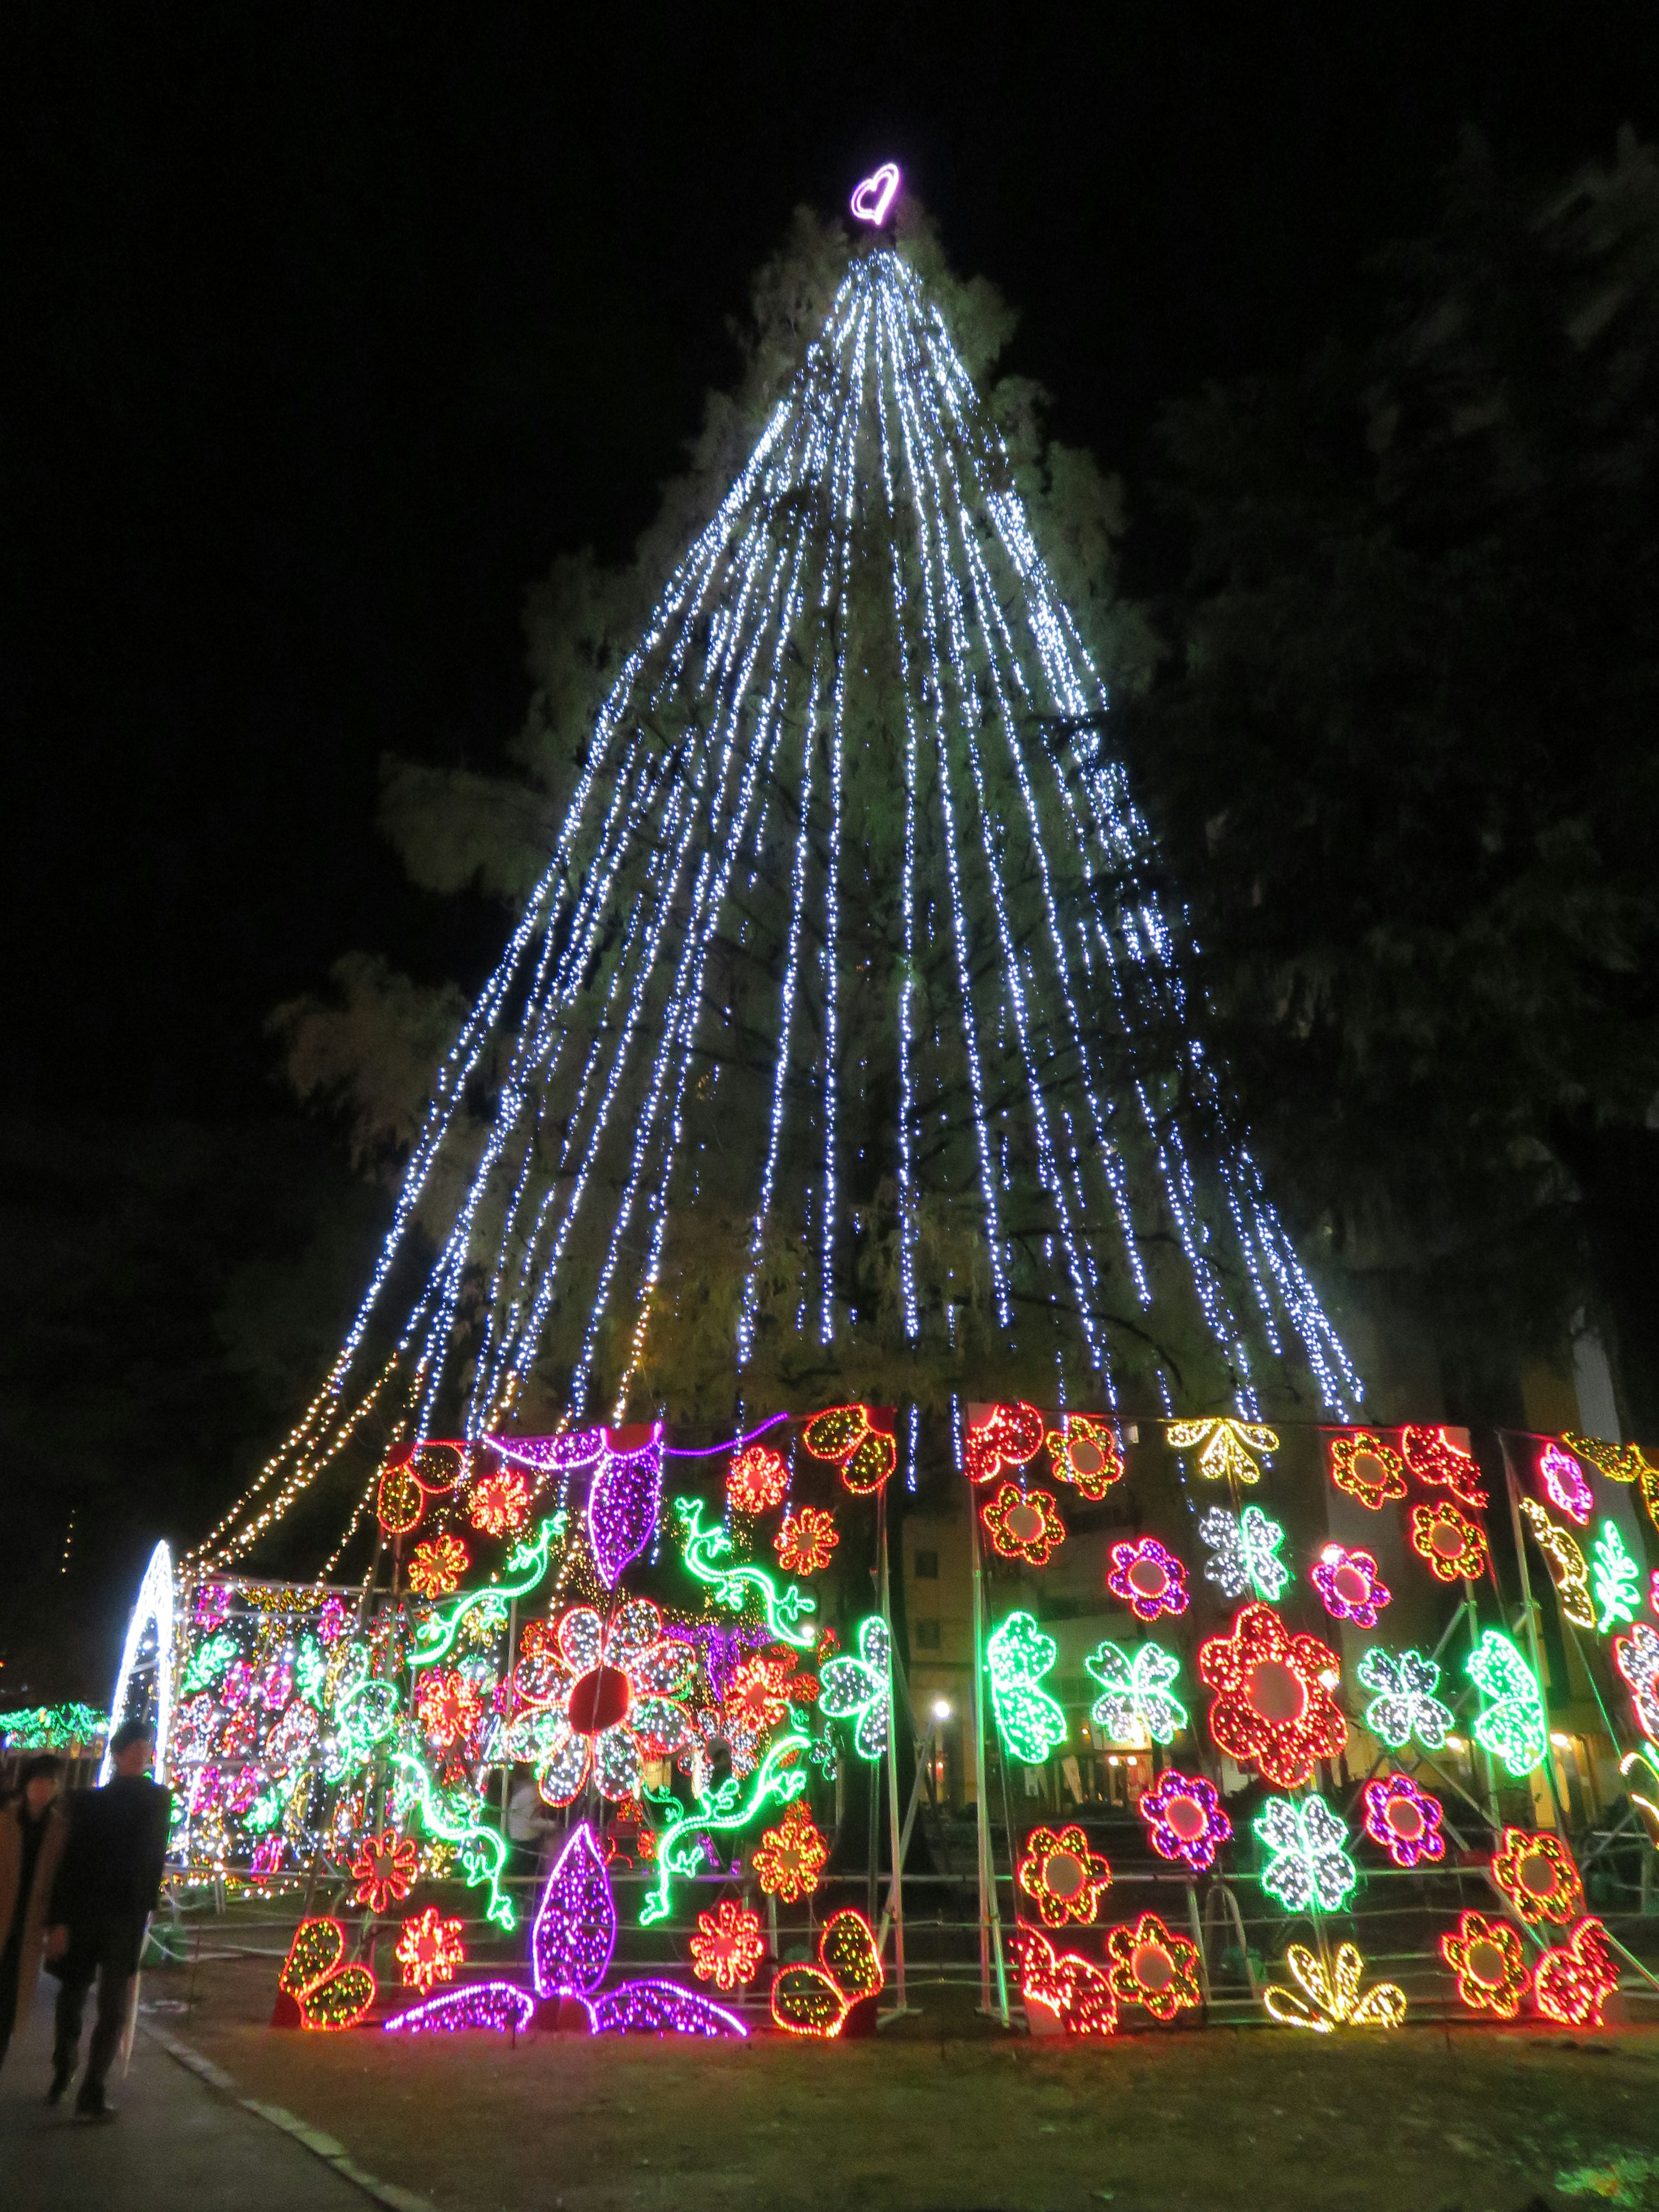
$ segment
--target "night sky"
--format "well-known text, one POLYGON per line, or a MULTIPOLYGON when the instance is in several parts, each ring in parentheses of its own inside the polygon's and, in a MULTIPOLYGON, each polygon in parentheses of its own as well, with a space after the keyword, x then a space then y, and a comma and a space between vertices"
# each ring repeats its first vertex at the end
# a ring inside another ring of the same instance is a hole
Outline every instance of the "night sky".
MULTIPOLYGON (((1650 5, 1279 8, 916 6, 704 9, 64 9, 9 7, 0 41, 7 177, 0 616, 10 781, 5 1019, 10 1121, 58 1131, 85 1117, 234 1124, 287 1114, 266 1018, 356 947, 423 978, 477 980, 501 917, 413 893, 373 830, 381 756, 493 767, 525 712, 522 594, 562 550, 626 552, 734 356, 725 327, 799 201, 835 210, 865 170, 896 158, 963 272, 989 275, 1024 312, 1008 365, 1052 389, 1058 432, 1122 471, 1144 513, 1159 406, 1206 380, 1286 364, 1364 309, 1376 249, 1429 221, 1462 125, 1478 126, 1510 173, 1546 181, 1610 150, 1619 125, 1659 129, 1659 17, 1650 5)), ((1162 548, 1152 531, 1130 539, 1129 588, 1155 589, 1162 548)))

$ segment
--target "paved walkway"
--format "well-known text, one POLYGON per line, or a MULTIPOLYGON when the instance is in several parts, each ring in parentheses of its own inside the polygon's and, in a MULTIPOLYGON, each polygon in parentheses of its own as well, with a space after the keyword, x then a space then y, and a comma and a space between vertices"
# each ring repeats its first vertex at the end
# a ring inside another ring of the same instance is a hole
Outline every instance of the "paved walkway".
POLYGON ((18 2212, 374 2212, 371 2198, 289 2135, 241 2106, 235 2094, 216 2092, 141 2031, 125 2081, 112 2075, 109 2087, 119 2117, 96 2127, 72 2119, 73 2090, 55 2112, 43 2102, 49 2075, 50 2008, 55 1984, 41 1989, 28 2034, 15 2042, 0 2072, 0 2204, 18 2212))

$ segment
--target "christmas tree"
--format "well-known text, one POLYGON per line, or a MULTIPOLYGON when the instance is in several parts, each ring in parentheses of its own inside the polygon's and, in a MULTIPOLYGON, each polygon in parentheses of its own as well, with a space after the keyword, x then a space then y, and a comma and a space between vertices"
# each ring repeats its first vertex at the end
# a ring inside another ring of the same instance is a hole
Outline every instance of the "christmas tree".
POLYGON ((828 313, 738 475, 674 569, 596 719, 544 865, 501 957, 441 1065, 367 1297, 325 1388, 293 1437, 211 1540, 221 1558, 242 1550, 356 1437, 423 1438, 654 1418, 732 1425, 761 1407, 1002 1398, 1135 1413, 1353 1410, 1360 1384, 1269 1201, 1181 977, 1179 924, 1154 885, 1151 842, 1113 753, 1107 690, 1036 544, 1006 444, 976 392, 924 269, 869 193, 828 313))

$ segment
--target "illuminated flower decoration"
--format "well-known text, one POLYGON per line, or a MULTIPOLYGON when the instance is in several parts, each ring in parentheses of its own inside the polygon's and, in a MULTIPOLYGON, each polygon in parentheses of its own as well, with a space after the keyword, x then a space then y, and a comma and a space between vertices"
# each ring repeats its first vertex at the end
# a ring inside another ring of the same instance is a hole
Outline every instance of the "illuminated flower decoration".
POLYGON ((817 1890, 830 1850, 829 1841, 817 1828, 803 1798, 792 1800, 778 1826, 764 1832, 750 1854, 750 1868, 763 1893, 787 1903, 798 1903, 817 1890))
POLYGON ((1614 1663, 1632 1692, 1633 1705, 1644 1732, 1650 1742, 1659 1741, 1659 1636, 1645 1622, 1634 1625, 1631 1636, 1614 1638, 1613 1647, 1614 1663))
POLYGON ((1182 1861, 1195 1872, 1204 1871, 1212 1864, 1218 1847, 1232 1836, 1232 1826, 1213 1785, 1205 1778, 1167 1769, 1139 1799, 1138 1810, 1147 1826, 1153 1847, 1165 1859, 1182 1861))
POLYGON ((216 1582, 206 1582, 198 1588, 192 1607, 192 1624, 200 1633, 206 1634, 219 1627, 228 1616, 231 1607, 232 1594, 228 1585, 216 1582))
POLYGON ((1071 1922, 1086 1925, 1096 1918, 1102 1896, 1112 1880, 1109 1861, 1091 1850, 1082 1826, 1073 1825, 1057 1832, 1044 1826, 1033 1830, 1027 1839, 1026 1854, 1018 1866, 1018 1886, 1034 1900, 1046 1926, 1059 1927, 1071 1922))
POLYGON ((1594 1494, 1577 1462, 1559 1444, 1551 1440, 1543 1446, 1537 1462, 1537 1477, 1551 1503, 1582 1527, 1587 1526, 1594 1504, 1594 1494))
POLYGON ((1060 1431, 1048 1431, 1045 1440, 1055 1478, 1073 1486, 1087 1500, 1098 1501, 1125 1473, 1125 1464, 1116 1431, 1107 1423, 1094 1417, 1073 1413, 1063 1417, 1060 1431))
POLYGON ((867 1615, 859 1625, 859 1656, 844 1655, 830 1659, 820 1666, 820 1709, 828 1719, 854 1719, 854 1742, 857 1754, 869 1761, 879 1759, 888 1744, 891 1705, 890 1638, 881 1614, 867 1615))
POLYGON ((1409 1869, 1425 1859, 1437 1861, 1444 1856, 1444 1842, 1441 1831, 1444 1811, 1439 1801, 1404 1774, 1397 1774, 1369 1781, 1363 1792, 1366 1834, 1387 1849, 1395 1866, 1409 1869))
POLYGON ((437 1983, 452 1981, 466 1957, 462 1936, 463 1923, 459 1917, 445 1917, 434 1905, 404 1921, 394 1951, 401 1966, 403 1984, 427 1995, 437 1983))
POLYGON ((732 1510, 754 1516, 770 1510, 782 1503, 789 1486, 788 1464, 777 1451, 758 1442, 749 1444, 732 1459, 726 1478, 726 1494, 732 1510))
POLYGON ((1185 1612, 1188 1601, 1185 1565, 1158 1538, 1150 1535, 1112 1546, 1106 1582, 1109 1591, 1130 1606, 1138 1619, 1148 1623, 1165 1613, 1176 1617, 1185 1612))
POLYGON ((1029 1462, 1043 1443, 1047 1429, 1042 1415, 1033 1406, 1020 1402, 990 1407, 980 1419, 969 1423, 963 1449, 964 1471, 971 1482, 981 1485, 1029 1462))
POLYGON ((1404 1464, 1401 1455, 1374 1431, 1360 1430, 1331 1437, 1329 1449, 1329 1471, 1334 1485, 1370 1510, 1380 1510, 1386 1504, 1407 1496, 1404 1464))
POLYGON ((1330 1969, 1308 1948, 1292 1943, 1287 1949, 1285 1961, 1302 1993, 1270 1984, 1263 1992, 1263 2002, 1271 2017, 1279 2025, 1326 2034, 1340 2027, 1398 2028, 1407 2009, 1405 1994, 1396 1984, 1382 1983, 1362 1993, 1360 1985, 1365 1963, 1357 1947, 1346 1941, 1339 1945, 1330 1969))
POLYGON ((1650 1580, 1649 1600, 1650 1611, 1659 1616, 1659 1569, 1652 1572, 1650 1580))
POLYGON ((1565 1928, 1584 1912, 1583 1883, 1571 1852, 1554 1833, 1504 1827, 1491 1866, 1493 1879, 1524 1922, 1532 1926, 1546 1922, 1565 1928))
POLYGON ((1659 1470, 1648 1462, 1640 1445, 1618 1443, 1569 1431, 1562 1434, 1562 1444, 1587 1461, 1607 1479, 1626 1485, 1640 1480, 1645 1492, 1648 1478, 1659 1474, 1659 1470))
POLYGON ((1025 1491, 1012 1481, 1002 1484, 995 1497, 981 1508, 981 1518, 1000 1556, 1019 1559, 1035 1566, 1042 1567, 1066 1538, 1066 1531, 1052 1492, 1039 1489, 1025 1491))
POLYGON ((1208 1720, 1217 1747, 1238 1761, 1253 1763, 1267 1780, 1284 1790, 1308 1783, 1319 1759, 1334 1758, 1346 1740, 1348 1725, 1331 1692, 1340 1678, 1340 1664, 1333 1650, 1311 1635, 1291 1635, 1279 1615, 1266 1605, 1251 1604, 1240 1610, 1230 1635, 1212 1638, 1200 1646, 1197 1663, 1199 1676, 1217 1694, 1208 1720))
POLYGON ((1030 1613, 1021 1610, 1010 1613, 992 1633, 986 1644, 986 1666, 990 1678, 993 1713, 1006 1753, 1028 1765, 1039 1765, 1067 1738, 1068 1726, 1064 1709, 1042 1685, 1058 1657, 1058 1645, 1030 1613))
POLYGON ((1042 2004, 1056 2014, 1067 2036, 1103 2037, 1115 2033, 1116 2027, 1116 2001, 1109 1976, 1076 1954, 1056 1954, 1048 1938, 1036 1929, 1022 1927, 1014 1941, 1021 1973, 1021 1996, 1026 2005, 1042 2004))
POLYGON ((278 1978, 279 1990, 296 2004, 303 2027, 333 2033, 352 2027, 368 2011, 377 1992, 374 1973, 363 1965, 344 1965, 345 1932, 340 1923, 330 1917, 312 1917, 300 1922, 278 1978))
POLYGON ((514 1533, 524 1528, 529 1513, 530 1491, 526 1475, 511 1470, 485 1477, 474 1486, 469 1504, 469 1519, 475 1528, 495 1537, 514 1533))
POLYGON ((1278 1449, 1279 1438, 1271 1428, 1228 1417, 1166 1421, 1165 1434, 1170 1445, 1181 1450, 1198 1447, 1197 1470, 1202 1478, 1249 1486, 1259 1480, 1261 1470, 1255 1455, 1257 1452, 1270 1453, 1278 1449))
POLYGON ((690 1646, 665 1637, 659 1608, 648 1599, 631 1599, 621 1604, 608 1626, 596 1609, 575 1607, 562 1617, 554 1640, 538 1656, 537 1704, 516 1716, 502 1734, 501 1756, 506 1761, 526 1759, 537 1765, 538 1790, 545 1801, 556 1806, 572 1802, 592 1774, 602 1796, 615 1801, 638 1795, 645 1759, 670 1757, 689 1740, 691 1721, 676 1696, 684 1689, 695 1660, 690 1646))
POLYGON ((1348 1838, 1346 1826, 1316 1793, 1297 1802, 1282 1796, 1268 1799, 1252 1823, 1253 1832, 1270 1853, 1261 1877, 1261 1887, 1288 1912, 1302 1912, 1316 1906, 1328 1911, 1340 1911, 1358 1880, 1358 1870, 1346 1847, 1348 1838))
POLYGON ((1480 1484, 1478 1467, 1470 1454, 1450 1441, 1443 1428, 1405 1427, 1401 1433, 1401 1449, 1408 1474, 1428 1485, 1446 1487, 1463 1505, 1477 1509, 1486 1504, 1486 1493, 1480 1484))
POLYGON ((859 1404, 827 1409, 807 1422, 801 1438, 811 1455, 839 1465, 843 1485, 854 1495, 871 1495, 883 1489, 896 1465, 896 1443, 892 1432, 875 1418, 877 1409, 859 1404))
POLYGON ((1449 1498, 1414 1506, 1411 1516, 1411 1540, 1414 1549, 1440 1581, 1449 1583, 1460 1578, 1475 1579, 1486 1571, 1489 1557, 1486 1534, 1480 1525, 1449 1498))
POLYGON ((324 1645, 332 1645, 348 1633, 352 1623, 352 1614, 343 1601, 337 1596, 331 1596, 325 1603, 318 1617, 319 1633, 324 1645))
POLYGON ((1327 1611, 1333 1617, 1368 1629, 1376 1626, 1382 1609, 1390 1602, 1391 1592, 1380 1578, 1376 1562, 1371 1554, 1333 1542, 1325 1547, 1310 1576, 1327 1611))
POLYGON ((421 1541, 416 1547, 409 1569, 410 1585, 427 1597, 438 1598, 454 1593, 471 1562, 466 1546, 453 1535, 447 1534, 421 1541))
POLYGON ((349 1870, 357 1885, 352 1901, 381 1915, 391 1902, 402 1902, 407 1896, 418 1873, 418 1850, 413 1840, 386 1831, 368 1836, 349 1870))
POLYGON ((1166 1746, 1188 1723, 1187 1710, 1169 1687, 1179 1674, 1179 1660, 1154 1641, 1143 1642, 1131 1653, 1107 1640, 1085 1657, 1085 1668, 1103 1692, 1091 1707, 1091 1720, 1110 1742, 1138 1743, 1151 1740, 1166 1746))
POLYGON ((1535 1499, 1522 1496, 1517 1502, 1547 1565, 1565 1618, 1577 1626, 1593 1631, 1597 1619, 1590 1588, 1589 1566, 1581 1548, 1571 1533, 1553 1522, 1535 1499))
POLYGON ((788 2033, 826 2040, 839 2035, 854 2005, 878 1995, 884 1984, 884 1969, 869 1923, 855 1908, 847 1907, 830 1916, 819 1942, 819 1963, 791 1965, 780 1969, 772 1984, 770 2002, 774 2023, 788 2033))
POLYGON ((811 1506, 797 1506, 791 1511, 775 1536, 774 1547, 781 1572, 805 1577, 827 1567, 838 1540, 832 1512, 811 1506))
POLYGON ((792 1704, 805 1705, 817 1700, 820 1686, 815 1675, 794 1673, 799 1656, 788 1648, 772 1648, 743 1660, 734 1668, 724 1702, 714 1723, 714 1738, 726 1743, 733 1773, 746 1774, 759 1762, 768 1737, 785 1718, 792 1704))
POLYGON ((1642 1601, 1640 1577, 1637 1563, 1626 1547, 1617 1524, 1610 1519, 1603 1520, 1601 1534, 1591 1548, 1595 1597, 1601 1613, 1596 1624, 1597 1633, 1607 1633, 1617 1620, 1632 1624, 1642 1601))
POLYGON ((484 1702, 477 1685, 459 1670, 430 1670, 421 1674, 414 1698, 415 1711, 428 1742, 445 1750, 470 1735, 484 1717, 484 1702))
POLYGON ((1458 1997, 1468 2008, 1510 2021, 1516 2017, 1531 1984, 1523 1941, 1518 1931, 1504 1919, 1488 1917, 1474 1910, 1464 1911, 1455 1931, 1441 1936, 1440 1951, 1455 1976, 1458 1997))
POLYGON ((1620 1970, 1602 1923, 1591 1917, 1580 1921, 1565 1944, 1547 1953, 1534 1970, 1534 1998, 1539 2011, 1565 2027, 1599 2027, 1605 2002, 1618 1988, 1620 1970))
POLYGON ((752 1980, 766 1952, 757 1914, 727 1898, 714 1909, 701 1911, 690 1945, 695 1976, 701 1980, 712 1980, 719 1990, 728 1994, 752 1980))
POLYGON ((1291 1571, 1277 1555, 1285 1540, 1284 1528, 1253 1504, 1237 1515, 1218 1505, 1206 1512, 1198 1525, 1200 1539, 1213 1555, 1203 1577, 1231 1601, 1250 1590, 1270 1603, 1277 1601, 1292 1577, 1291 1571))
POLYGON ((1173 1934, 1158 1915, 1148 1911, 1133 1925, 1115 1926, 1108 1936, 1105 1947, 1110 1984, 1118 2002, 1140 2005, 1161 2022, 1171 2021, 1181 2009, 1198 2007, 1202 2002, 1196 1948, 1190 1941, 1173 1934))
POLYGON ((1488 1700, 1472 1723, 1474 1738, 1517 1779, 1539 1769, 1549 1751, 1547 1717, 1537 1680, 1513 1641, 1501 1631, 1488 1629, 1482 1632, 1480 1644, 1465 1661, 1465 1669, 1488 1700))
POLYGON ((1361 1685, 1378 1693, 1366 1708, 1362 1724, 1380 1741, 1398 1751, 1414 1736, 1429 1750, 1442 1748, 1455 1718, 1449 1708, 1435 1695, 1441 1676, 1437 1662, 1413 1649, 1397 1654, 1376 1646, 1364 1654, 1355 1672, 1361 1685))

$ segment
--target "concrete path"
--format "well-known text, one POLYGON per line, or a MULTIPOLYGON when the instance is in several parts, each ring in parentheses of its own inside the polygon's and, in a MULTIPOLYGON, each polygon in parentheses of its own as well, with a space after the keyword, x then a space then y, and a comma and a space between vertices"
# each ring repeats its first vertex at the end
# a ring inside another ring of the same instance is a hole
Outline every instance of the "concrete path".
POLYGON ((137 2039, 125 2080, 112 2077, 109 2094, 120 2110, 114 2122, 98 2125, 76 2122, 70 2115, 74 2090, 55 2112, 43 2102, 49 2076, 50 2009, 54 1984, 40 1991, 28 2034, 15 2040, 0 2072, 0 2203, 10 2212, 372 2212, 373 2199, 292 2136, 240 2106, 235 2094, 215 2091, 141 2031, 137 2039))

